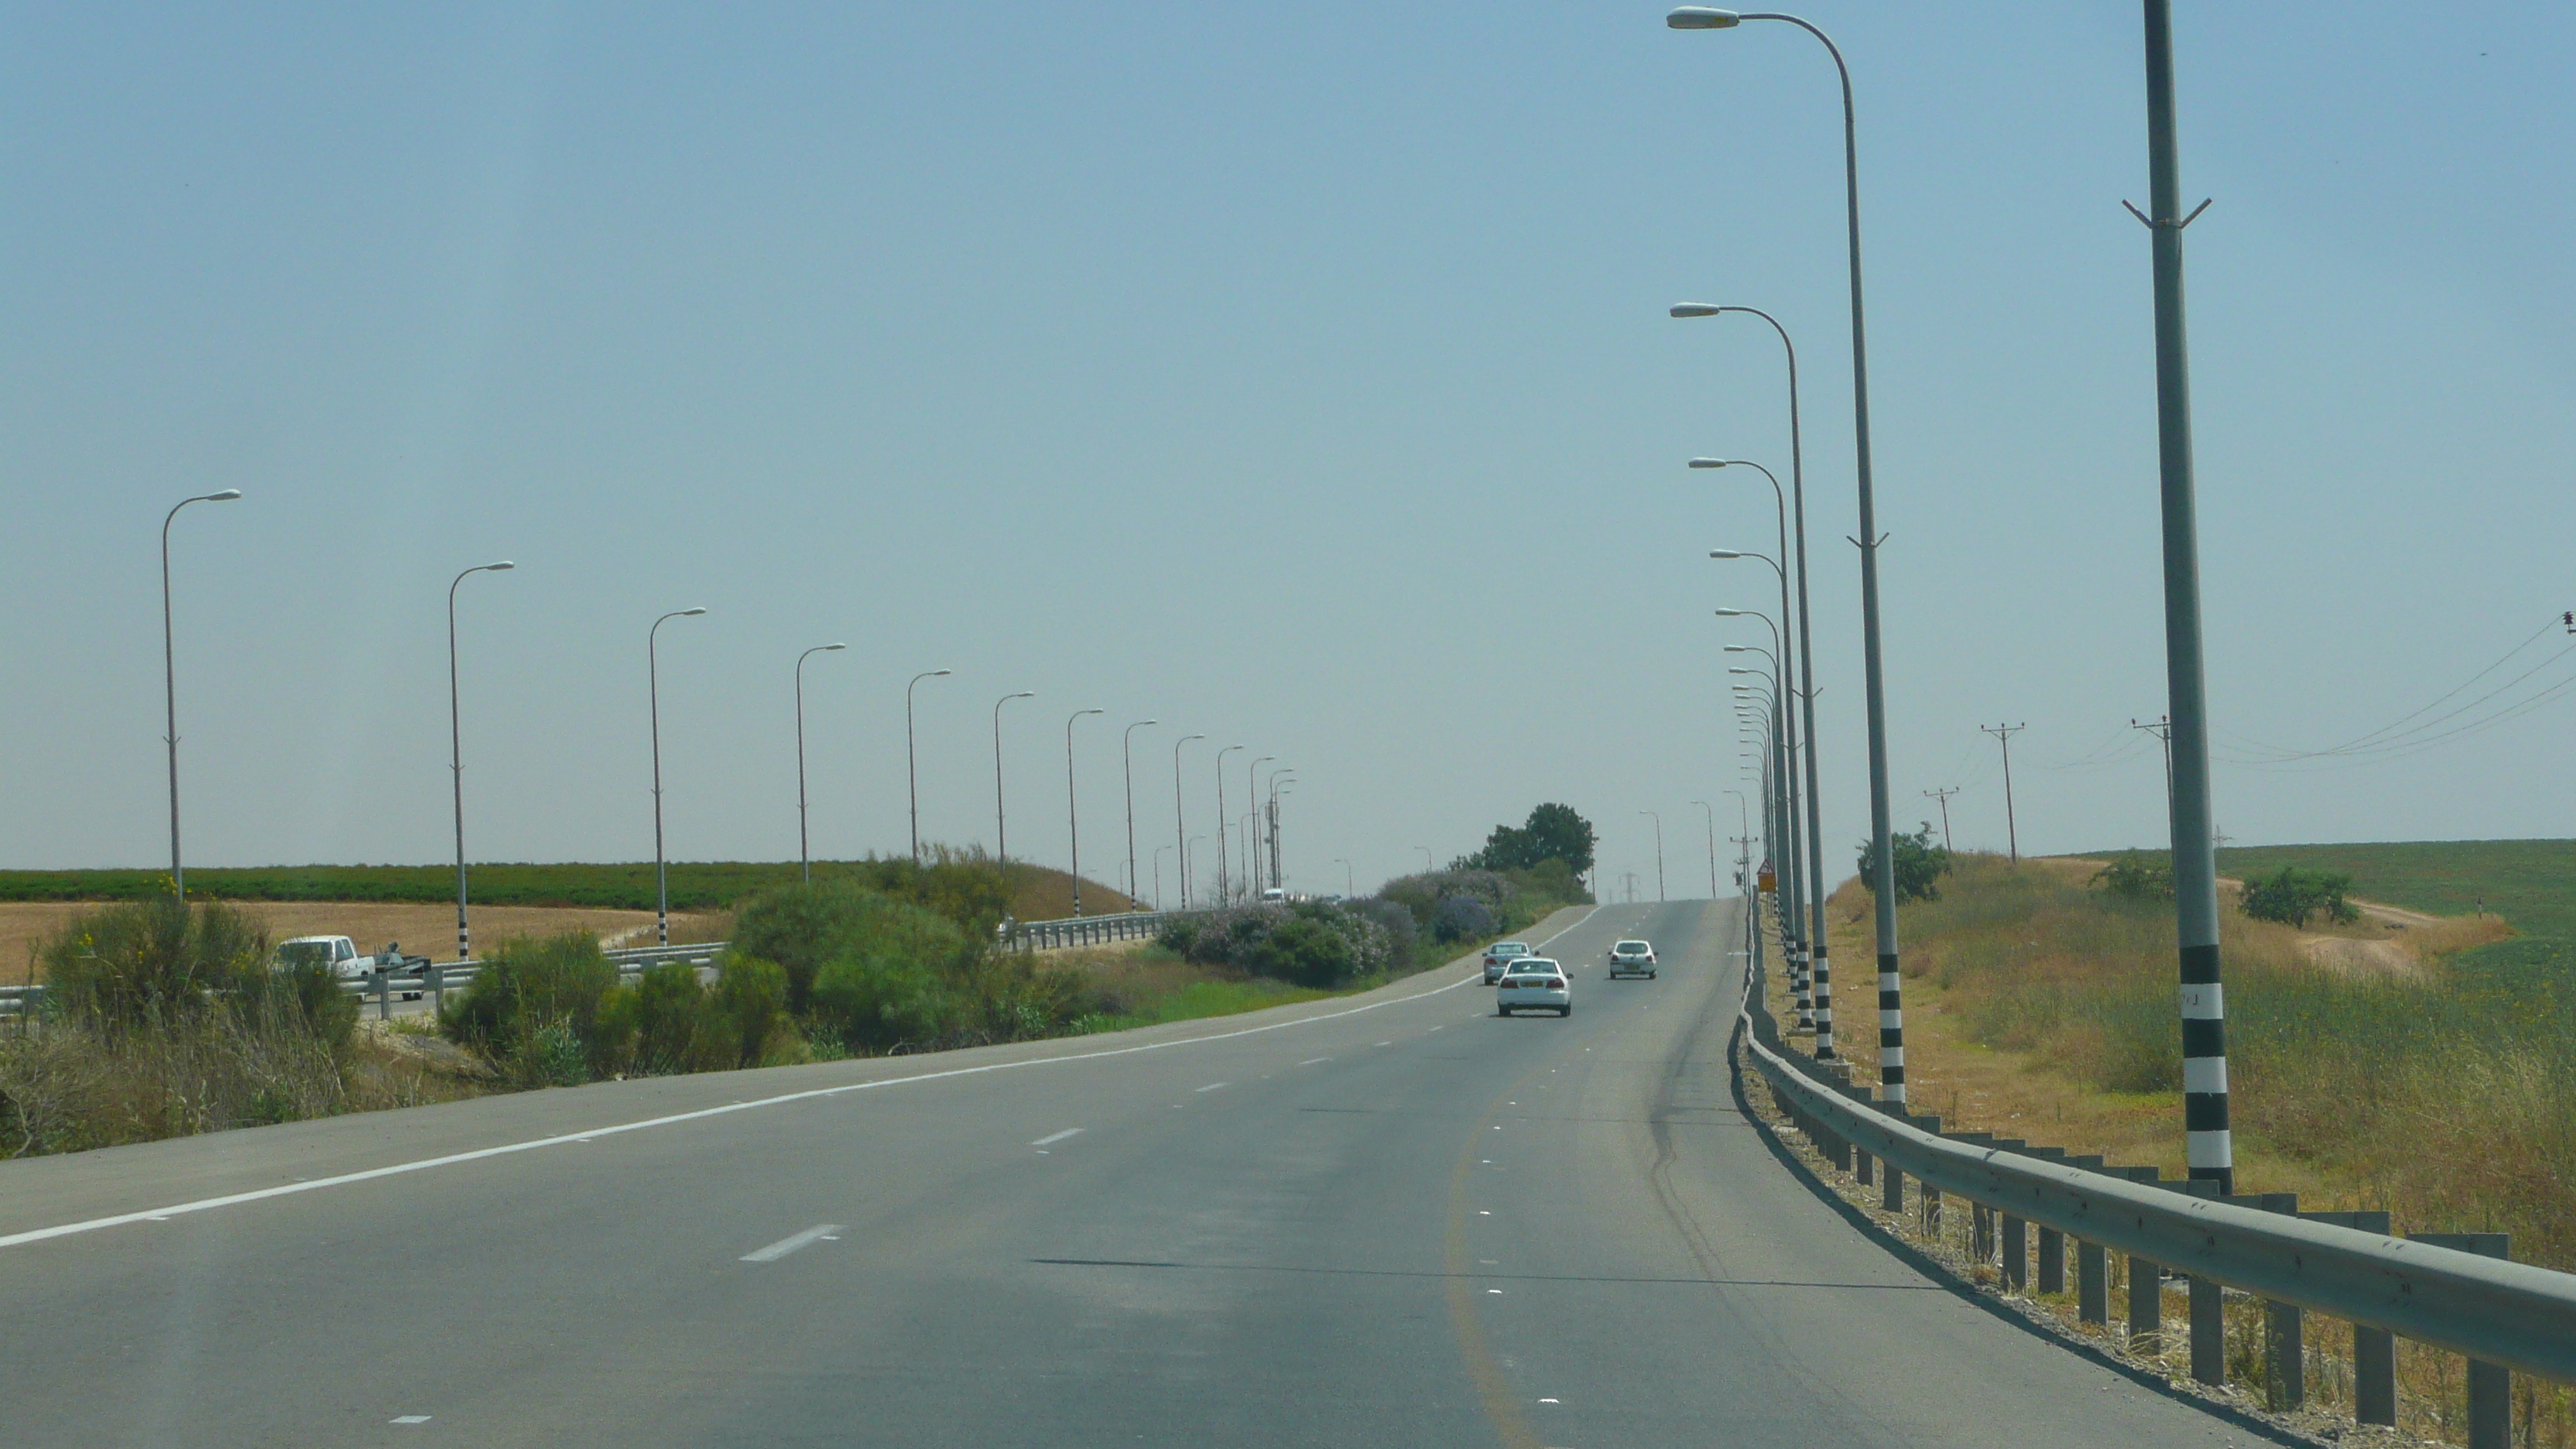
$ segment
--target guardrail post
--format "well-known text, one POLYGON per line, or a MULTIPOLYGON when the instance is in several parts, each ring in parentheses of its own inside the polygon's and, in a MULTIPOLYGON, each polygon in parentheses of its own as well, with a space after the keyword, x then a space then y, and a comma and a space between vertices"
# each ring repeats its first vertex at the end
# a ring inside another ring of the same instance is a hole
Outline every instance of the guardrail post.
POLYGON ((2134 1254, 2127 1255, 2127 1328, 2131 1352, 2151 1357, 2162 1352, 2162 1313, 2161 1266, 2134 1254))
POLYGON ((2189 1339, 2192 1376, 2199 1382, 2222 1386, 2225 1381, 2225 1328, 2222 1285, 2215 1280, 2195 1275, 2188 1278, 2189 1339))
POLYGON ((390 980, 390 972, 379 968, 375 973, 374 983, 380 1020, 389 1022, 391 997, 390 980))
MULTIPOLYGON (((2511 1373, 2502 1365, 2472 1359, 2467 1362, 2468 1449, 2509 1449, 2511 1418, 2511 1373)), ((2408 1233, 2411 1240, 2501 1260, 2509 1256, 2507 1233, 2408 1233)))
POLYGON ((444 968, 434 961, 424 972, 432 1003, 432 1011, 434 1015, 443 1015, 443 986, 444 968))
POLYGON ((2108 1268, 2106 1251, 2100 1244, 2079 1240, 2077 1246, 2079 1322, 2108 1325, 2108 1268))
POLYGON ((1871 1154, 1864 1150, 1855 1147, 1853 1151, 1856 1182, 1862 1186, 1873 1185, 1875 1180, 1875 1161, 1871 1154))
POLYGON ((1893 1213, 1902 1213, 1904 1205, 1903 1188, 1903 1173, 1892 1164, 1886 1164, 1882 1178, 1881 1209, 1893 1213))
POLYGON ((1971 1203, 1971 1254, 1979 1265, 1991 1264, 1994 1259, 1994 1227, 1992 1210, 1983 1204, 1971 1203))

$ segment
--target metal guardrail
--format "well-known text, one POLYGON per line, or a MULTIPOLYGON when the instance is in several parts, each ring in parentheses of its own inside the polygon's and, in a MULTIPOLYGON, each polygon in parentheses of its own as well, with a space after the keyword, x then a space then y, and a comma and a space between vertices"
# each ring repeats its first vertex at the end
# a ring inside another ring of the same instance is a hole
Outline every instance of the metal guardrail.
POLYGON ((1159 933, 1164 925, 1191 912, 1127 912, 1108 915, 1070 918, 1048 921, 1006 923, 1001 934, 1004 944, 1019 949, 1053 949, 1151 937, 1159 933))
MULTIPOLYGON (((401 970, 372 971, 362 976, 341 979, 342 990, 377 1005, 379 1018, 390 1016, 393 998, 426 995, 443 1004, 443 990, 469 984, 485 962, 478 958, 443 963, 412 956, 401 970)), ((696 965, 712 965, 730 944, 726 941, 677 945, 613 949, 602 952, 624 979, 667 961, 684 961, 696 965)), ((16 1018, 40 1007, 46 990, 40 983, 0 987, 0 1019, 16 1018)))
MULTIPOLYGON (((2161 1266, 2190 1278, 2194 1377, 2224 1379, 2221 1287, 2258 1295, 2274 1304, 2270 1331, 2275 1357, 2286 1339, 2290 1361, 2271 1372, 2297 1374, 2298 1309, 2354 1323, 2357 1351, 2376 1337, 2379 1353, 2357 1352, 2359 1389, 2382 1388, 2390 1417, 2373 1417, 2367 1391, 2355 1397, 2366 1422, 2394 1422, 2387 1335, 2400 1336, 2468 1357, 2472 1444, 2503 1444, 2510 1403, 2508 1369, 2563 1382, 2576 1381, 2576 1275, 2502 1260, 2502 1234, 2422 1234, 2406 1238, 2322 1219, 2386 1219, 2384 1214, 2298 1214, 2280 1209, 2289 1194, 2220 1200, 2202 1183, 2153 1184, 2153 1169, 2103 1168, 2099 1158, 2068 1159, 2063 1150, 1940 1133, 1938 1118, 1899 1116, 1803 1053, 1778 1049, 1759 974, 1748 971, 1746 1006, 1739 1012, 1739 1037, 1778 1104, 1837 1166, 1869 1182, 1872 1157, 1885 1172, 1887 1206, 1901 1206, 1901 1173, 1916 1178, 1928 1207, 1948 1193, 2003 1218, 2005 1254, 2020 1257, 2023 1222, 2042 1227, 2042 1289, 2054 1286, 2047 1282, 2052 1236, 2078 1241, 2084 1318, 2106 1321, 2102 1251, 2129 1254, 2133 1287, 2132 1324, 2161 1332, 2161 1266), (2367 1381, 2377 1358, 2381 1384, 2367 1381)), ((2021 1259, 2006 1274, 2017 1285, 2028 1260, 2021 1259)))

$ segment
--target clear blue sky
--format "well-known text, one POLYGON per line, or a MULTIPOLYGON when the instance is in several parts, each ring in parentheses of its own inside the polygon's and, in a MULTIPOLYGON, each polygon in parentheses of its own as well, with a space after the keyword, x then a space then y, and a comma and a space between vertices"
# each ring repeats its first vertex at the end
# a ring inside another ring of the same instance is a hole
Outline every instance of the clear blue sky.
MULTIPOLYGON (((1841 863, 1865 828, 1836 101, 1828 62, 1786 26, 1679 36, 1654 4, 1111 6, 8 7, 0 13, 0 744, 0 864, 156 864, 165 854, 155 527, 177 496, 237 486, 248 498, 183 514, 175 540, 186 805, 195 862, 436 861, 449 849, 442 590, 457 568, 510 556, 518 572, 468 581, 462 608, 470 849, 478 860, 649 857, 643 635, 658 611, 708 605, 662 631, 666 794, 674 858, 783 858, 795 849, 790 662, 807 644, 851 642, 808 666, 817 853, 904 847, 902 684, 922 668, 920 765, 925 835, 990 843, 993 699, 1034 688, 1005 715, 1018 851, 1064 858, 1064 715, 1078 707, 1087 866, 1122 854, 1116 726, 1136 718, 1141 841, 1170 840, 1173 725, 1298 765, 1287 828, 1294 884, 1363 885, 1558 798, 1600 822, 1606 870, 1653 870, 1647 808, 1662 811, 1674 890, 1706 877, 1697 800, 1736 782, 1715 649, 1747 635, 1707 611, 1769 595, 1758 565, 1708 562, 1708 547, 1767 545, 1772 507, 1749 474, 1686 474, 1694 452, 1787 461, 1777 352, 1751 324, 1667 320, 1673 300, 1743 301, 1778 312, 1803 343, 1827 829, 1841 863)), ((2576 604, 2570 568, 2576 13, 2564 5, 2217 4, 2177 4, 2185 189, 2217 200, 2188 236, 2213 705, 2228 736, 2293 747, 2331 744, 2405 714, 2576 604)), ((1897 792, 1908 821, 1946 784, 1961 845, 2002 843, 2001 788, 1981 724, 2011 719, 2025 848, 2162 842, 2160 771, 2145 751, 2072 770, 2163 705, 2146 234, 2139 10, 2130 3, 1818 4, 1858 83, 1897 792)), ((2564 702, 2436 750, 2324 770, 2221 765, 2218 819, 2241 842, 2570 834, 2564 702)), ((1186 754, 1192 830, 1212 828, 1208 754, 1186 754)))

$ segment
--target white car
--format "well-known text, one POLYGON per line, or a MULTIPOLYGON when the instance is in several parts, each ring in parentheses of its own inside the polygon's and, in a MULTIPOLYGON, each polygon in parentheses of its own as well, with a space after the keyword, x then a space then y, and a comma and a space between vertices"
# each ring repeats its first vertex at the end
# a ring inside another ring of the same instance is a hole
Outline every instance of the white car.
POLYGON ((1497 1015, 1508 1016, 1521 1009, 1552 1010, 1561 1017, 1570 1016, 1572 1007, 1570 984, 1560 964, 1551 958, 1525 957, 1510 963, 1498 984, 1497 1015))
POLYGON ((1484 985, 1494 985, 1501 978, 1505 969, 1512 961, 1529 957, 1533 954, 1528 943, 1519 941, 1500 941, 1486 948, 1483 959, 1484 985))
POLYGON ((289 939, 277 947, 276 958, 279 965, 314 964, 324 966, 337 978, 347 980, 363 978, 377 968, 377 957, 359 953, 352 939, 346 936, 308 936, 289 939))
POLYGON ((1657 960, 1651 942, 1639 939, 1617 941, 1608 953, 1608 975, 1614 979, 1624 976, 1642 976, 1652 979, 1658 975, 1657 960))

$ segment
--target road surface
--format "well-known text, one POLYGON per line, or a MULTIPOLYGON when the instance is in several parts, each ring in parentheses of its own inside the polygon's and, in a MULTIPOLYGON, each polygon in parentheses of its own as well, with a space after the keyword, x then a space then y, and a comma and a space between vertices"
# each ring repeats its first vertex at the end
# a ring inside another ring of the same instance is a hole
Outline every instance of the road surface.
POLYGON ((1564 913, 1551 952, 1576 966, 1573 1017, 1497 1018, 1476 972, 1449 968, 1364 997, 1125 1034, 921 1057, 591 1086, 0 1165, 0 1420, 10 1445, 760 1445, 1971 1446, 2248 1444, 2244 1433, 2000 1321, 1890 1258, 1790 1176, 1734 1107, 1723 1055, 1738 996, 1731 903, 1679 902, 1564 913), (1612 939, 1654 938, 1661 979, 1611 983, 1600 972, 1612 939))

